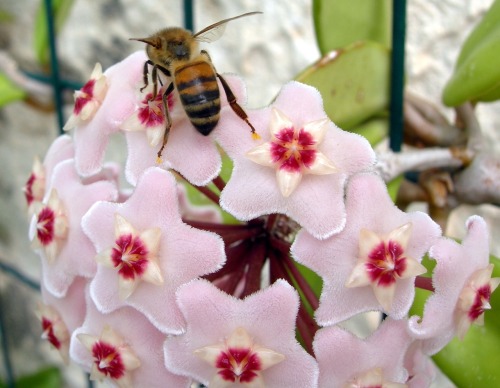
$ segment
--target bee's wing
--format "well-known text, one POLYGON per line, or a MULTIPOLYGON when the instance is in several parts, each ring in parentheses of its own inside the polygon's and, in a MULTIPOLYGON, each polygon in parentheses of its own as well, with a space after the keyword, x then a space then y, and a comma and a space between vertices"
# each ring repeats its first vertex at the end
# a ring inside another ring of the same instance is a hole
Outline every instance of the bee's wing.
POLYGON ((207 27, 192 36, 198 41, 208 43, 215 41, 220 38, 223 34, 225 30, 226 26, 228 22, 236 19, 244 17, 262 13, 263 12, 256 11, 247 13, 234 17, 222 20, 207 27))

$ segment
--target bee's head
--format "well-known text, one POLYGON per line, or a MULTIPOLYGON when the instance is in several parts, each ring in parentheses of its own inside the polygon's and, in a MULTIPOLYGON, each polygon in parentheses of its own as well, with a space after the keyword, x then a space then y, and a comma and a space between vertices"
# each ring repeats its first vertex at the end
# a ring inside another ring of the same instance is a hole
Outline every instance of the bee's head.
POLYGON ((147 44, 146 51, 150 60, 157 64, 168 68, 173 61, 186 61, 190 60, 197 50, 198 45, 191 32, 182 28, 166 28, 147 38, 132 39, 135 40, 141 41, 147 44))

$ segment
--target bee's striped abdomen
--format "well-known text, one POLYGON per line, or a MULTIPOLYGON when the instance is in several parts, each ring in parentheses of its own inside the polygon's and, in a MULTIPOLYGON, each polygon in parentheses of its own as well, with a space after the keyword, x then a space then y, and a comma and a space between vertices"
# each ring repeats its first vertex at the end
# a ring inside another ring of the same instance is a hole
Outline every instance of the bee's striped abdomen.
POLYGON ((178 68, 175 74, 175 84, 186 113, 194 127, 203 135, 208 135, 216 125, 219 119, 220 107, 220 95, 215 72, 209 63, 202 61, 197 61, 178 68))

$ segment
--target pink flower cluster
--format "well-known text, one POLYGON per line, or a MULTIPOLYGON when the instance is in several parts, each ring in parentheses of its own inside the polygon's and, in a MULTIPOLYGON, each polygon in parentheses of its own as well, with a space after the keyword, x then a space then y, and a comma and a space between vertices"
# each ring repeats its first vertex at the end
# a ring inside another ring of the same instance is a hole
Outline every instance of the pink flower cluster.
MULTIPOLYGON (((75 109, 65 129, 74 129, 73 136, 64 135, 55 140, 43 162, 37 161, 24 189, 32 217, 30 237, 42 263, 42 300, 38 311, 44 336, 65 360, 72 360, 90 373, 91 379, 106 380, 119 387, 189 387, 194 381, 213 387, 332 387, 343 386, 370 387, 429 386, 434 369, 428 357, 443 348, 455 335, 463 337, 472 323, 481 323, 491 295, 500 279, 491 279, 492 267, 489 263, 487 230, 483 219, 474 216, 467 221, 468 234, 461 245, 442 236, 440 228, 424 212, 405 213, 394 206, 381 179, 373 171, 376 156, 365 138, 338 129, 326 116, 318 91, 295 81, 285 85, 271 106, 247 112, 261 139, 253 139, 244 123, 222 97, 220 121, 209 137, 198 133, 187 118, 176 92, 170 95, 167 105, 173 124, 161 164, 155 161, 166 123, 161 98, 153 99, 150 87, 141 92, 145 55, 137 52, 103 73, 97 65, 89 81, 75 96, 75 109), (345 321, 371 310, 387 316, 365 339, 346 330, 345 321), (126 163, 105 161, 108 138, 114 134, 126 136, 126 163), (432 291, 422 317, 408 317, 417 284, 432 291), (194 186, 221 207, 190 205, 184 185, 194 186), (232 173, 227 183, 219 176, 222 166, 221 150, 232 162, 232 173), (427 253, 437 264, 431 275, 421 263, 427 253), (238 221, 222 224, 222 209, 238 221), (315 295, 314 282, 322 279, 321 295, 315 295), (320 276, 310 277, 304 265, 320 276)), ((243 83, 237 76, 225 77, 241 104, 246 100, 243 83)))

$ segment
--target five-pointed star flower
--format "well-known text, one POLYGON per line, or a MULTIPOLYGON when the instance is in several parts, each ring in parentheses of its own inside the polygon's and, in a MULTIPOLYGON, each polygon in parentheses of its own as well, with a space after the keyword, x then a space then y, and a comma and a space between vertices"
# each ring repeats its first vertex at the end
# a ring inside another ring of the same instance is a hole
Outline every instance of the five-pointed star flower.
POLYGON ((408 374, 403 366, 405 354, 412 340, 407 331, 407 320, 396 321, 391 319, 386 319, 377 330, 364 340, 337 326, 320 329, 316 334, 313 345, 315 354, 320 368, 319 387, 375 387, 400 388, 405 386, 408 374))
POLYGON ((88 121, 93 117, 100 107, 106 95, 108 88, 107 80, 105 75, 103 75, 101 66, 98 62, 95 66, 89 79, 80 90, 74 92, 75 103, 72 114, 65 125, 63 129, 67 131, 76 127, 88 121))
POLYGON ((267 214, 282 213, 291 217, 317 238, 324 239, 341 230, 345 224, 344 187, 347 177, 358 171, 370 169, 374 161, 374 153, 367 141, 358 135, 342 131, 328 120, 323 109, 321 97, 316 89, 297 82, 292 82, 284 86, 271 107, 249 112, 249 118, 263 140, 257 141, 246 135, 242 121, 230 117, 216 129, 217 138, 224 150, 234 162, 232 176, 221 194, 221 207, 240 219, 246 221, 267 214))
POLYGON ((117 191, 114 184, 106 180, 97 180, 87 184, 83 183, 75 170, 74 159, 68 159, 58 164, 54 169, 50 185, 50 191, 47 195, 44 204, 34 217, 31 224, 30 235, 35 244, 41 248, 39 252, 42 260, 42 271, 43 281, 48 291, 57 297, 63 297, 76 276, 93 277, 97 267, 93 258, 96 252, 92 244, 83 232, 81 225, 82 217, 95 202, 101 200, 115 200, 117 196, 117 191))
POLYGON ((429 255, 437 261, 433 276, 434 294, 427 300, 422 318, 415 316, 410 318, 409 327, 413 335, 422 340, 424 353, 432 355, 436 353, 456 335, 463 338, 472 323, 482 324, 485 310, 490 309, 489 302, 490 296, 500 282, 500 278, 491 279, 493 266, 489 262, 489 243, 487 226, 484 220, 478 216, 472 216, 466 221, 467 235, 461 245, 452 240, 443 237, 433 246, 429 255))
POLYGON ((90 373, 92 380, 105 380, 115 386, 123 388, 136 387, 189 387, 189 379, 171 373, 163 366, 162 345, 165 335, 159 331, 140 313, 129 307, 124 307, 114 312, 107 314, 100 313, 88 295, 87 288, 87 312, 83 324, 73 332, 70 345, 70 355, 72 359, 90 373))
POLYGON ((23 189, 28 206, 28 210, 31 215, 38 206, 37 204, 43 201, 43 199, 47 190, 47 186, 51 182, 47 182, 47 177, 51 177, 53 170, 58 163, 67 159, 73 158, 74 154, 74 149, 71 137, 64 135, 57 138, 50 147, 42 164, 38 158, 35 159, 32 171, 23 189))
POLYGON ((88 283, 85 278, 79 277, 72 284, 69 288, 65 296, 61 298, 57 298, 45 289, 44 284, 41 285, 41 291, 43 303, 39 302, 36 314, 40 321, 43 330, 42 337, 48 341, 60 354, 65 363, 69 364, 69 354, 70 336, 73 331, 83 323, 86 311, 85 294, 84 290, 88 283))
POLYGON ((136 95, 135 91, 142 79, 142 70, 146 57, 144 52, 136 52, 117 64, 107 69, 104 73, 108 87, 106 94, 99 108, 92 117, 85 121, 77 124, 74 131, 76 168, 79 174, 83 176, 88 176, 98 173, 101 169, 110 136, 120 130, 120 124, 128 118, 135 108, 136 95))
POLYGON ((96 203, 83 218, 81 225, 99 253, 97 259, 107 265, 98 265, 97 272, 91 284, 90 293, 99 310, 108 313, 127 305, 135 308, 147 316, 158 329, 166 333, 178 334, 183 331, 184 321, 175 300, 175 292, 180 285, 200 276, 213 272, 220 268, 225 262, 224 244, 221 238, 213 233, 192 228, 183 222, 180 216, 177 198, 176 183, 172 174, 158 167, 152 167, 143 174, 131 196, 124 203, 100 202, 96 203))
POLYGON ((179 304, 187 324, 184 334, 167 339, 164 346, 166 367, 173 372, 191 377, 206 385, 223 386, 233 386, 233 383, 239 383, 243 386, 292 387, 316 387, 318 375, 317 363, 301 346, 295 339, 295 321, 299 304, 298 294, 286 281, 279 280, 269 287, 242 300, 238 299, 223 292, 207 281, 195 280, 179 288, 177 295, 179 304))
POLYGON ((305 231, 300 231, 291 249, 292 254, 297 261, 309 267, 318 273, 324 280, 319 306, 315 314, 316 320, 322 325, 333 325, 359 313, 374 310, 381 310, 396 319, 401 319, 406 315, 413 301, 414 293, 414 278, 423 272, 419 263, 423 256, 440 235, 440 228, 425 214, 420 212, 404 213, 395 206, 389 196, 385 184, 378 176, 371 174, 358 174, 351 178, 346 193, 347 223, 343 231, 323 241, 319 241, 305 231))

